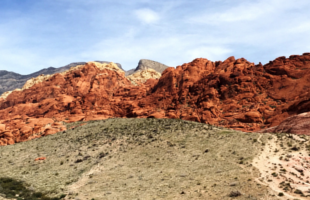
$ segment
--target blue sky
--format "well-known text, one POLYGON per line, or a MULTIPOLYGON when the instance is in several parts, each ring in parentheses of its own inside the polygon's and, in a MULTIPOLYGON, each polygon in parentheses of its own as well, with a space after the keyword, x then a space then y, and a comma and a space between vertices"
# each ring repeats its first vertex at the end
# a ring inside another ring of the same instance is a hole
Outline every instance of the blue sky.
POLYGON ((50 66, 57 67, 63 66, 72 62, 83 61, 101 60, 117 62, 121 64, 125 70, 135 68, 140 59, 151 59, 174 67, 201 57, 214 61, 223 60, 230 56, 243 57, 254 63, 262 62, 264 64, 277 57, 310 52, 310 0, 304 0, 184 0, 131 0, 127 1, 121 0, 0 0, 0 70, 14 71, 23 74, 28 74, 50 66))

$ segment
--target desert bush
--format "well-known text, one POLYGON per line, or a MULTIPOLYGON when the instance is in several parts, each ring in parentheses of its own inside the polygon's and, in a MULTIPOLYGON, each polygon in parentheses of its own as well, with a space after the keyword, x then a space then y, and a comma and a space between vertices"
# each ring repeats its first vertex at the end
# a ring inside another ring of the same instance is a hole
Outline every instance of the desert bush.
POLYGON ((46 194, 45 194, 41 192, 35 192, 27 188, 27 184, 21 181, 10 178, 4 177, 2 178, 0 178, 0 183, 1 193, 6 195, 6 198, 16 198, 16 195, 20 196, 19 197, 19 199, 36 200, 59 200, 60 198, 55 197, 53 198, 47 197, 46 194))

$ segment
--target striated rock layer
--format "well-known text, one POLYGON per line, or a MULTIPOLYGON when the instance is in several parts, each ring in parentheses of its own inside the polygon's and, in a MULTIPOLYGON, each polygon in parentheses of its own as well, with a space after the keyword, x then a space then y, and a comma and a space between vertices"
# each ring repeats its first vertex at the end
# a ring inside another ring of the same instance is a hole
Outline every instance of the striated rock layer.
POLYGON ((214 62, 201 58, 174 68, 170 67, 165 70, 159 80, 149 79, 137 86, 133 84, 125 76, 123 71, 118 69, 112 64, 101 67, 94 61, 63 74, 56 74, 44 81, 40 82, 25 90, 12 92, 6 99, 0 99, 0 145, 11 144, 54 133, 65 129, 62 122, 68 122, 94 120, 115 117, 133 117, 144 118, 148 117, 163 118, 178 118, 217 125, 244 131, 257 131, 278 125, 290 116, 309 111, 310 97, 308 90, 310 86, 310 53, 306 53, 301 56, 281 57, 265 65, 260 64, 256 65, 242 58, 236 60, 233 56, 222 62, 214 62))

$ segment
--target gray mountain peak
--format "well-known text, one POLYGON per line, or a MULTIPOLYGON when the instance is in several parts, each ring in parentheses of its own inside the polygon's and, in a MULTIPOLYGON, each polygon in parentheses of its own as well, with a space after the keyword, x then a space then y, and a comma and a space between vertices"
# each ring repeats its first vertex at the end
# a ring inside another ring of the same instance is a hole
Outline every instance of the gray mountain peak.
POLYGON ((158 72, 161 73, 167 68, 170 66, 167 66, 161 63, 154 61, 146 59, 141 59, 138 64, 138 66, 134 69, 133 69, 126 71, 126 76, 134 73, 137 71, 142 70, 149 69, 153 69, 158 72))

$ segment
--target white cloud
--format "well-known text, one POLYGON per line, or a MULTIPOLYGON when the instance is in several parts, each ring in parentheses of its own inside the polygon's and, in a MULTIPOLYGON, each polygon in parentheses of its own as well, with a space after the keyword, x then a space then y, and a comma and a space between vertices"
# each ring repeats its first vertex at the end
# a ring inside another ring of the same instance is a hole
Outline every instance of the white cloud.
POLYGON ((263 15, 265 13, 270 12, 271 8, 269 7, 264 7, 267 9, 263 9, 259 8, 262 7, 256 4, 258 3, 250 3, 246 2, 246 3, 238 5, 239 6, 230 7, 229 9, 225 10, 220 10, 208 12, 205 14, 201 14, 195 15, 188 20, 189 23, 213 24, 219 24, 224 22, 228 22, 249 21, 256 19, 263 15))
POLYGON ((148 8, 143 8, 145 9, 139 9, 134 11, 135 16, 142 22, 148 24, 154 23, 158 21, 159 21, 160 17, 159 17, 158 13, 157 13, 154 11, 148 8))

